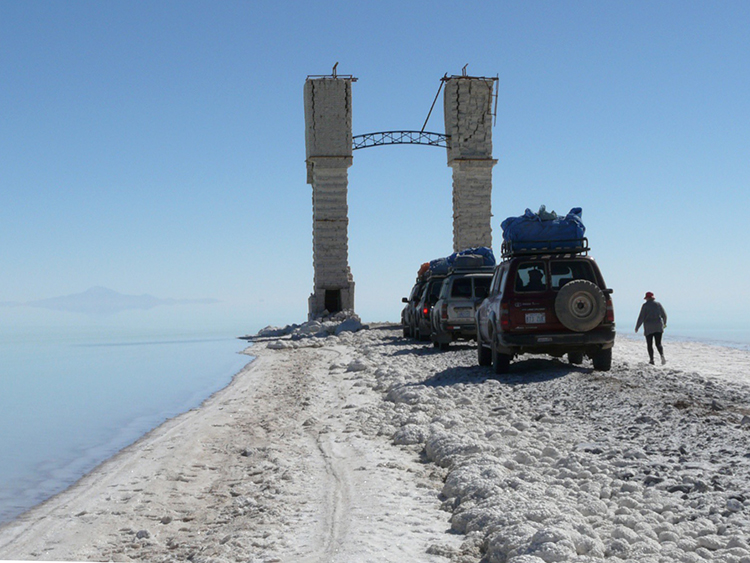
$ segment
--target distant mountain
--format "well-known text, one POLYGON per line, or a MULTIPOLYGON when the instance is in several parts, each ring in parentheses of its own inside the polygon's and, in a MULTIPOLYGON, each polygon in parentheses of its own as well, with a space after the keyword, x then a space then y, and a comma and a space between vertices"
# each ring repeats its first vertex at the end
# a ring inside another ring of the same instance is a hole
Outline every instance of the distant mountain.
POLYGON ((63 296, 27 302, 26 306, 55 310, 83 313, 93 315, 109 315, 128 310, 147 310, 161 305, 206 304, 216 303, 219 301, 212 299, 194 299, 190 300, 162 299, 147 294, 139 295, 128 295, 119 293, 113 290, 102 287, 93 287, 82 293, 63 296))

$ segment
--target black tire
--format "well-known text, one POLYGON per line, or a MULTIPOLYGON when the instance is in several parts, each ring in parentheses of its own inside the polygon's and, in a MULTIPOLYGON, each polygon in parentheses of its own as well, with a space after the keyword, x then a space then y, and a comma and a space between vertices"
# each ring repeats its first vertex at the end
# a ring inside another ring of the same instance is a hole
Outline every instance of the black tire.
POLYGON ((567 355, 569 363, 575 365, 579 365, 583 363, 583 353, 581 352, 569 352, 567 355))
POLYGON ((604 318, 606 311, 606 298, 600 288, 595 284, 586 280, 575 280, 564 285, 559 291, 555 301, 555 311, 558 318, 565 327, 576 332, 588 332, 600 324, 604 318))
POLYGON ((594 354, 592 358, 593 366, 594 370, 601 371, 608 371, 611 369, 612 359, 612 348, 607 348, 609 349, 601 350, 594 354))
POLYGON ((477 336, 476 340, 477 344, 477 361, 480 366, 488 366, 492 364, 492 356, 490 348, 485 347, 481 338, 481 334, 477 326, 477 336))
POLYGON ((407 326, 403 326, 403 336, 404 338, 408 338, 411 336, 409 327, 407 326))
POLYGON ((433 340, 433 346, 434 348, 438 348, 442 349, 442 348, 441 344, 436 341, 433 340))
POLYGON ((512 357, 511 355, 502 353, 497 350, 496 342, 493 335, 493 341, 491 347, 491 357, 493 369, 495 374, 503 374, 508 371, 512 357))
POLYGON ((438 344, 438 346, 441 351, 447 351, 449 348, 449 343, 442 343, 442 342, 438 344))

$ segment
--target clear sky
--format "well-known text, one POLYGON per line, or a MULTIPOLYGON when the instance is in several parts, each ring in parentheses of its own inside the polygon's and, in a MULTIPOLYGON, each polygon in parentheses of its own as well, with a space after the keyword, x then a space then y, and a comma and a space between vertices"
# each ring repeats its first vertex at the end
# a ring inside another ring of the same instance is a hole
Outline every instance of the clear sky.
MULTIPOLYGON (((749 324, 748 212, 750 204, 750 3, 743 1, 703 2, 499 1, 458 2, 174 1, 52 1, 0 0, 0 301, 24 301, 80 292, 97 285, 132 294, 148 293, 165 298, 214 298, 248 312, 262 325, 305 321, 313 277, 311 189, 306 180, 302 91, 306 75, 328 74, 337 61, 339 74, 353 74, 353 134, 421 127, 444 74, 461 74, 499 77, 498 116, 494 129, 493 238, 499 248, 502 219, 544 205, 561 213, 580 205, 592 249, 614 294, 620 328, 631 331, 645 291, 653 291, 671 314, 670 324, 749 324)), ((349 259, 356 286, 356 310, 365 321, 396 320, 420 263, 452 252, 451 174, 444 149, 421 146, 390 146, 356 151, 349 173, 349 259)), ((443 132, 441 99, 426 130, 443 132)))

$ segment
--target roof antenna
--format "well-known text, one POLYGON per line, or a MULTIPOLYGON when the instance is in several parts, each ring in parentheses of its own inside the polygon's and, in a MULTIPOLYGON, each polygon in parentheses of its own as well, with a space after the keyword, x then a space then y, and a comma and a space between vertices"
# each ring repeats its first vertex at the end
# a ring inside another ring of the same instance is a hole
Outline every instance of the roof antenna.
POLYGON ((466 70, 468 66, 468 62, 462 69, 462 74, 465 78, 467 75, 467 74, 466 70))
POLYGON ((337 76, 337 67, 339 63, 337 62, 333 65, 332 74, 333 78, 336 78, 337 76))

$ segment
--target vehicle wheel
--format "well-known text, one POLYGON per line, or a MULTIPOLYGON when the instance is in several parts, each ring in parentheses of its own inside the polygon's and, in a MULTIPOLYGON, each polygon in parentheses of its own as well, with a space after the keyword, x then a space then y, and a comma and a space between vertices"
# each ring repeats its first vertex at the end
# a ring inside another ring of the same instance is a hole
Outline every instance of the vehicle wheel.
POLYGON ((408 338, 411 336, 409 327, 407 326, 403 326, 403 336, 404 338, 408 338))
POLYGON ((427 341, 430 339, 429 334, 424 334, 418 326, 417 331, 417 340, 420 341, 427 341))
POLYGON ((434 348, 438 348, 442 349, 442 348, 441 344, 436 341, 433 340, 433 344, 434 348))
POLYGON ((601 350, 593 355, 592 359, 594 370, 601 371, 608 371, 611 369, 612 357, 612 348, 608 348, 610 349, 601 350))
POLYGON ((604 294, 596 284, 586 280, 575 280, 564 285, 559 291, 555 301, 555 311, 558 318, 565 327, 576 332, 586 332, 598 326, 604 318, 606 311, 606 300, 604 294))
POLYGON ((449 348, 449 343, 439 343, 439 347, 441 351, 447 351, 449 348))
POLYGON ((578 365, 582 364, 583 360, 583 353, 581 352, 569 352, 567 355, 569 363, 574 365, 578 365))
POLYGON ((477 336, 476 340, 477 344, 477 361, 480 366, 488 366, 492 364, 492 357, 491 350, 485 347, 481 338, 481 334, 479 331, 479 327, 477 327, 477 336))
POLYGON ((493 336, 493 341, 491 347, 491 357, 493 369, 496 374, 502 374, 507 372, 509 368, 512 357, 511 355, 502 353, 497 350, 496 343, 493 336))

